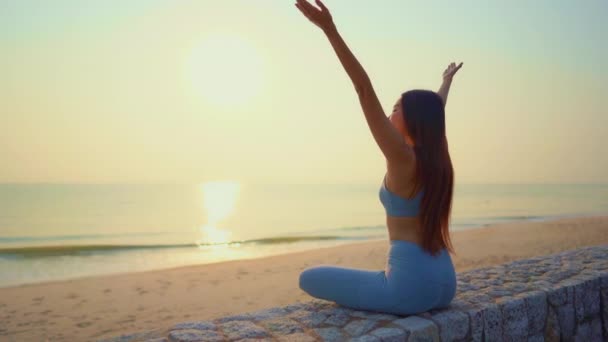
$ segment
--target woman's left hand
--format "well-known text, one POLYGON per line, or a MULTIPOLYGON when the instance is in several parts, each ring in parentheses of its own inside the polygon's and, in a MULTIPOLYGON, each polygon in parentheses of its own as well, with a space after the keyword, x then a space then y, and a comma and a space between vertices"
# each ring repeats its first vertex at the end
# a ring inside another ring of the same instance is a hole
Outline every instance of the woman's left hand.
POLYGON ((462 62, 458 65, 457 65, 453 62, 450 64, 449 64, 445 71, 444 70, 443 77, 444 81, 452 81, 453 78, 457 71, 461 68, 463 64, 462 62))
POLYGON ((306 0, 295 0, 297 1, 295 5, 309 20, 320 28, 324 31, 326 31, 329 29, 335 28, 332 17, 329 11, 321 1, 322 0, 315 0, 316 4, 321 8, 320 10, 311 4, 306 0))

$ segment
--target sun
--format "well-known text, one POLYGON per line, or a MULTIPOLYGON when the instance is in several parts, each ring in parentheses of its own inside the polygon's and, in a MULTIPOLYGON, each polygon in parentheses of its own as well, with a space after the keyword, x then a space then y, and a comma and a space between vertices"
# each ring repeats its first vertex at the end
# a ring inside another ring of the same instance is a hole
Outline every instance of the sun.
POLYGON ((257 48, 246 40, 235 35, 214 33, 206 36, 191 49, 185 71, 186 76, 196 93, 200 94, 206 103, 222 107, 236 106, 247 104, 260 93, 263 85, 263 63, 257 48))

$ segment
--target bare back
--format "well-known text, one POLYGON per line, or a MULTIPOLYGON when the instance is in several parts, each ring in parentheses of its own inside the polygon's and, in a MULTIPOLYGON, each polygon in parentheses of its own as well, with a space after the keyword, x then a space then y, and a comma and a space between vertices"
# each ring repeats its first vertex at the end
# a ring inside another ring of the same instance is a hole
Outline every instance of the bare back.
MULTIPOLYGON (((393 193, 404 198, 409 198, 414 189, 414 181, 416 173, 416 163, 401 164, 391 163, 387 160, 386 187, 393 193)), ((401 240, 410 241, 418 244, 422 244, 422 236, 420 230, 420 222, 418 217, 400 217, 387 215, 386 222, 390 240, 401 240)), ((411 149, 408 153, 414 153, 411 149)))

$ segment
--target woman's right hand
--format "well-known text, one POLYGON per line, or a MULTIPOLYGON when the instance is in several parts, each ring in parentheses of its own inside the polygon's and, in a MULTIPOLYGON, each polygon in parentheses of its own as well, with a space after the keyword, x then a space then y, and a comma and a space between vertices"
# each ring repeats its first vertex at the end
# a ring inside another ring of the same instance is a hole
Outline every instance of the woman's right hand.
POLYGON ((323 3, 319 0, 315 0, 316 4, 321 8, 320 10, 311 4, 306 0, 295 0, 297 1, 295 5, 309 20, 320 28, 324 31, 335 28, 332 17, 329 11, 323 3))

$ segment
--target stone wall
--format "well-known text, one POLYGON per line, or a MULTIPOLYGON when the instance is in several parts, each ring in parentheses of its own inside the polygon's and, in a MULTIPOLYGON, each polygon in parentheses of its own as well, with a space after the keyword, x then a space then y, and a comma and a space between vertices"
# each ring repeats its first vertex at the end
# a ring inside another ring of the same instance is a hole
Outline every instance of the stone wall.
POLYGON ((566 341, 608 341, 608 246, 596 246, 556 254, 517 261, 493 267, 478 269, 458 274, 458 289, 456 297, 447 309, 434 310, 413 316, 401 316, 348 309, 329 302, 315 299, 307 302, 220 318, 210 321, 197 321, 178 324, 168 329, 124 335, 106 341, 326 341, 566 341))

